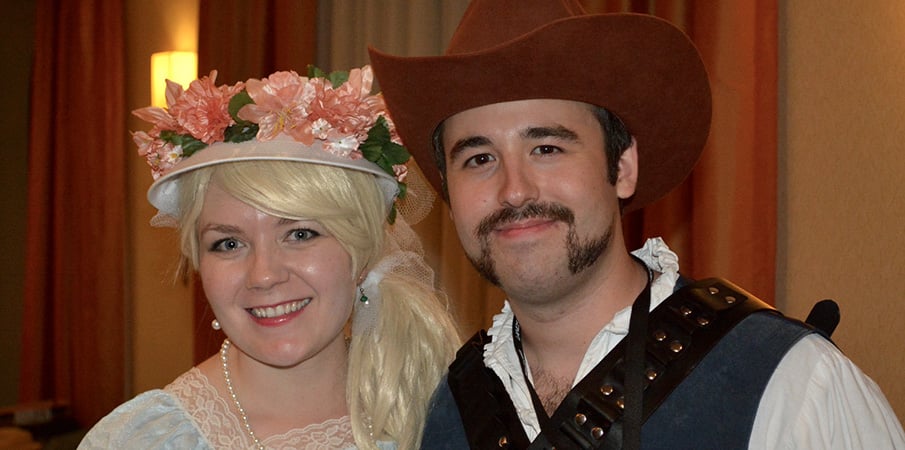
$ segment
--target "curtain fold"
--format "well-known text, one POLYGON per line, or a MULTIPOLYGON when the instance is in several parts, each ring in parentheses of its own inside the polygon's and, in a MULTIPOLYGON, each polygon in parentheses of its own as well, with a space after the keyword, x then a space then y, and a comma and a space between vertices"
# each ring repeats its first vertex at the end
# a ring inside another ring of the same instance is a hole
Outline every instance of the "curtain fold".
POLYGON ((205 75, 212 69, 218 70, 218 83, 233 83, 251 78, 260 78, 278 70, 294 70, 304 76, 307 64, 313 64, 316 48, 317 0, 264 0, 252 2, 241 0, 201 0, 199 12, 199 74, 205 75))
MULTIPOLYGON (((367 49, 369 45, 392 54, 411 56, 442 54, 468 4, 468 0, 438 0, 419 2, 404 0, 325 0, 320 23, 330 23, 330 29, 321 28, 318 33, 321 51, 317 58, 325 65, 336 68, 359 66, 369 63, 367 49)), ((460 244, 446 204, 438 198, 432 211, 424 220, 413 227, 422 239, 427 261, 435 271, 438 284, 449 296, 449 307, 464 337, 468 337, 476 331, 487 326, 491 317, 500 310, 505 294, 479 276, 465 256, 460 244)))
POLYGON ((585 0, 586 6, 592 12, 633 12, 653 14, 668 20, 685 30, 698 47, 710 76, 713 99, 713 119, 708 143, 696 167, 686 181, 663 199, 641 210, 628 214, 624 222, 628 246, 637 248, 647 236, 662 236, 678 255, 683 273, 696 278, 719 276, 729 279, 774 305, 777 226, 777 0, 761 0, 739 4, 687 0, 618 2, 585 0))
MULTIPOLYGON (((710 140, 696 169, 682 185, 659 202, 626 216, 624 229, 629 247, 638 248, 646 237, 663 236, 679 256, 684 274, 693 277, 725 276, 772 304, 775 289, 777 101, 777 11, 776 0, 760 0, 737 5, 691 0, 583 0, 589 12, 637 12, 658 15, 684 28, 699 48, 710 74, 714 103, 710 140)), ((367 44, 394 54, 413 56, 442 53, 467 4, 467 0, 415 2, 400 0, 333 0, 318 3, 317 36, 307 35, 316 43, 318 64, 329 70, 367 64, 367 44)), ((423 239, 429 263, 436 269, 440 286, 450 295, 450 306, 465 336, 487 325, 502 303, 503 293, 480 278, 464 256, 445 204, 438 200, 436 209, 415 229, 423 239)), ((214 13, 236 22, 252 21, 247 16, 266 10, 234 11, 236 0, 217 2, 216 12, 203 0, 199 67, 226 67, 241 60, 243 52, 256 51, 242 46, 255 41, 232 28, 229 34, 222 33, 223 22, 216 22, 214 13), (206 44, 221 49, 220 57, 206 48, 206 44), (219 28, 205 30, 205 20, 219 28), (221 40, 205 44, 205 39, 221 40)), ((262 70, 255 69, 235 79, 262 74, 262 70)), ((295 28, 315 29, 306 22, 299 22, 295 28)), ((226 76, 220 81, 234 81, 226 76)))
MULTIPOLYGON (((199 75, 205 75, 215 68, 218 72, 217 84, 231 84, 251 78, 261 78, 279 70, 293 70, 303 75, 307 72, 307 65, 315 63, 317 27, 317 0, 265 0, 252 2, 241 0, 200 0, 199 11, 199 75)), ((195 322, 194 363, 198 364, 217 352, 224 337, 221 331, 211 330, 210 323, 214 317, 209 307, 200 282, 196 279, 194 285, 195 304, 194 309, 195 322)))
MULTIPOLYGON (((125 131, 123 5, 117 0, 38 0, 30 117, 28 195, 20 398, 22 402, 49 400, 69 405, 78 421, 89 425, 124 400, 126 347, 124 285, 126 158, 132 156, 125 131)), ((626 217, 625 229, 630 247, 640 245, 643 238, 661 234, 680 256, 684 273, 693 277, 725 276, 770 302, 774 294, 777 212, 777 2, 768 0, 727 4, 690 0, 584 0, 592 12, 635 11, 655 14, 682 26, 697 44, 710 74, 714 98, 711 138, 697 167, 686 182, 661 201, 626 217)), ((397 54, 441 54, 468 1, 407 2, 402 0, 366 1, 267 0, 259 2, 200 0, 199 73, 219 69, 218 83, 228 83, 290 69, 303 73, 307 65, 318 60, 328 70, 366 64, 366 44, 397 54)), ((444 203, 416 228, 465 334, 488 325, 504 295, 479 278, 465 259, 444 203)), ((196 291, 196 363, 217 351, 221 337, 209 331, 210 311, 199 287, 196 291)))
MULTIPOLYGON (((623 218, 628 247, 637 249, 647 237, 662 236, 680 257, 683 273, 693 277, 723 276, 730 279, 772 304, 775 289, 777 102, 777 11, 776 0, 760 0, 737 5, 693 0, 583 0, 586 9, 591 13, 624 12, 650 13, 665 18, 686 31, 699 48, 711 78, 713 93, 713 122, 709 142, 698 165, 687 180, 665 198, 623 218)), ((336 0, 326 21, 332 27, 325 53, 318 57, 341 66, 366 64, 365 48, 369 44, 389 53, 411 56, 442 53, 468 1, 419 3, 416 14, 398 5, 399 1, 336 0)), ((433 214, 415 228, 423 239, 430 263, 436 268, 440 284, 450 296, 451 307, 465 336, 489 324, 505 295, 479 277, 464 256, 446 206, 440 200, 433 214)))
POLYGON ((19 395, 21 403, 50 400, 70 407, 74 417, 83 425, 90 425, 125 399, 125 351, 124 262, 125 242, 126 140, 125 128, 123 6, 119 0, 38 0, 34 67, 31 87, 28 177, 28 194, 22 342, 19 395))

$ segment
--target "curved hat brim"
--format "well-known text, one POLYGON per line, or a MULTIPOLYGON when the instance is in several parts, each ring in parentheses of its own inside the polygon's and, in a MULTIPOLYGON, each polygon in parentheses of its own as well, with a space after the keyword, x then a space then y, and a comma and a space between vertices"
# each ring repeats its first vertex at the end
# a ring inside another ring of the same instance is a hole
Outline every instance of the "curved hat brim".
POLYGON ((375 176, 388 204, 392 204, 397 193, 398 187, 397 181, 374 163, 365 159, 351 159, 335 155, 323 149, 317 140, 311 145, 287 139, 277 139, 270 141, 259 141, 255 140, 238 143, 215 143, 182 160, 152 184, 147 193, 147 200, 165 216, 179 217, 179 192, 181 175, 203 167, 243 161, 267 160, 301 162, 331 166, 369 173, 375 176))
POLYGON ((707 74, 698 52, 685 34, 664 20, 651 16, 635 14, 598 14, 577 16, 557 20, 510 41, 482 51, 431 57, 397 57, 369 48, 372 66, 399 134, 434 188, 440 190, 440 175, 433 157, 432 134, 441 121, 459 112, 490 104, 529 99, 559 99, 579 101, 606 108, 621 118, 637 141, 639 156, 639 180, 635 195, 624 204, 627 211, 643 207, 668 193, 688 175, 699 157, 708 136, 711 116, 711 96, 707 74))

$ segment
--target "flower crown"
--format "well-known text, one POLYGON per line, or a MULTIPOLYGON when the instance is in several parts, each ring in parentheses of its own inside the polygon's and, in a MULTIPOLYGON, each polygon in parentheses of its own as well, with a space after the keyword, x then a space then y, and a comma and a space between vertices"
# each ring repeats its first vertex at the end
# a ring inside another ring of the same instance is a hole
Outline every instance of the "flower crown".
MULTIPOLYGON (((215 86, 217 71, 191 82, 187 90, 177 83, 167 80, 166 108, 150 106, 133 111, 134 115, 154 125, 151 130, 131 133, 140 155, 146 157, 155 180, 164 175, 179 162, 212 144, 220 142, 239 143, 251 140, 269 141, 283 135, 309 146, 319 141, 323 150, 340 157, 355 160, 363 158, 372 162, 398 182, 398 198, 405 197, 407 168, 405 164, 410 158, 408 151, 403 147, 380 94, 371 94, 373 75, 370 66, 327 74, 309 65, 307 78, 292 71, 279 71, 263 79, 251 79, 231 85, 215 86)), ((394 204, 389 219, 393 223, 396 211, 394 204)))

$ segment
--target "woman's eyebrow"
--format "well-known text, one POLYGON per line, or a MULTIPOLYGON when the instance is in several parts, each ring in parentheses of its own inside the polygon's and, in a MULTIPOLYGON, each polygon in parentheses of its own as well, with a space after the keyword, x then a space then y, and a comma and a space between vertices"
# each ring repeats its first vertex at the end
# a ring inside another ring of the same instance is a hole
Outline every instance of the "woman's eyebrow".
POLYGON ((199 234, 202 234, 208 231, 215 231, 224 234, 238 234, 241 230, 237 227, 229 225, 223 224, 208 224, 201 228, 199 234))

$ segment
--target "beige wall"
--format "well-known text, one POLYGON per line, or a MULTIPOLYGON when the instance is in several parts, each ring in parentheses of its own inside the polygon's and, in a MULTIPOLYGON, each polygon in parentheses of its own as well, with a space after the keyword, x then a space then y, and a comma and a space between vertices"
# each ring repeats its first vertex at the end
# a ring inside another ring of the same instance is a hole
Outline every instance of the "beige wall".
POLYGON ((842 321, 834 336, 839 347, 882 387, 900 419, 905 418, 905 383, 901 383, 901 373, 905 368, 905 328, 901 325, 905 310, 905 122, 905 3, 898 0, 869 0, 861 3, 844 0, 797 0, 793 2, 780 1, 780 202, 777 297, 781 307, 794 316, 804 317, 812 303, 826 297, 835 298, 842 308, 842 321))

